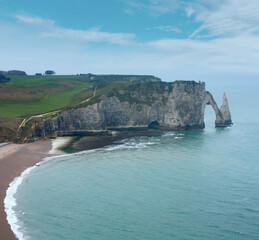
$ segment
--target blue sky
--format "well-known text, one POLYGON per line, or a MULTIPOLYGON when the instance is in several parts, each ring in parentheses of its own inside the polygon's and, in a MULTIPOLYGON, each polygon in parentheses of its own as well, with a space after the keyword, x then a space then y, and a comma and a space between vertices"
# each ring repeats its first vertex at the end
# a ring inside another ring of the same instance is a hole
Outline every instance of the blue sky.
POLYGON ((1 32, 0 43, 1 60, 0 65, 2 70, 21 69, 30 74, 37 72, 43 72, 47 69, 53 69, 59 74, 93 73, 152 74, 158 76, 167 81, 172 81, 176 79, 192 79, 204 81, 211 79, 222 81, 233 79, 245 80, 249 79, 254 80, 258 79, 259 73, 259 0, 198 0, 194 1, 170 0, 144 0, 140 1, 132 0, 61 0, 0 0, 0 28, 1 32))

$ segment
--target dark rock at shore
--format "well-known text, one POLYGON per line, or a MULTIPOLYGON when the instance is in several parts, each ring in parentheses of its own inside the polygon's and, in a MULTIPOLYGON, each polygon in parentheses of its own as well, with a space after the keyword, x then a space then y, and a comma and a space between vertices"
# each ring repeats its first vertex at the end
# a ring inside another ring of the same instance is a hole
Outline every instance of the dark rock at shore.
POLYGON ((87 150, 96 149, 101 148, 107 146, 121 144, 121 142, 119 141, 129 138, 141 136, 154 137, 163 135, 162 134, 162 132, 158 130, 132 130, 128 131, 124 130, 126 131, 110 131, 109 134, 105 135, 98 135, 94 136, 94 135, 90 136, 78 137, 73 140, 72 141, 69 145, 63 148, 62 150, 68 153, 70 153, 87 150))

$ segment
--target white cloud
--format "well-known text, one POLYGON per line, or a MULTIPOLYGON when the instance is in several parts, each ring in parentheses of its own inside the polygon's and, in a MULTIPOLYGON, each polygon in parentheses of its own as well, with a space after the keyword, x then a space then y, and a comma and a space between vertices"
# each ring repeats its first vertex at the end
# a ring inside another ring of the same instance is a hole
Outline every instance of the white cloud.
POLYGON ((95 29, 83 30, 68 29, 62 28, 56 28, 51 31, 41 33, 43 37, 59 38, 70 39, 76 39, 85 41, 90 42, 106 42, 114 44, 125 45, 126 45, 130 44, 131 40, 135 38, 135 34, 121 33, 112 33, 99 31, 99 29, 93 28, 95 29))
POLYGON ((256 66, 259 61, 259 37, 250 35, 239 36, 228 38, 215 39, 211 40, 173 39, 165 39, 151 42, 147 45, 161 52, 167 56, 168 61, 173 61, 178 66, 191 66, 194 68, 204 71, 209 71, 214 74, 218 72, 227 73, 255 73, 259 74, 259 68, 256 66))
POLYGON ((32 17, 20 15, 16 15, 15 18, 20 22, 26 24, 37 25, 47 27, 47 30, 39 29, 40 33, 40 36, 47 38, 75 39, 90 42, 107 42, 113 44, 126 45, 130 44, 135 37, 135 34, 129 33, 113 33, 100 31, 100 27, 96 27, 91 29, 86 30, 82 30, 63 28, 56 26, 54 21, 49 19, 45 19, 38 17, 32 17))
POLYGON ((172 32, 181 33, 182 32, 181 29, 177 28, 179 27, 171 26, 155 26, 154 29, 157 29, 168 32, 172 32))
MULTIPOLYGON (((180 9, 186 13, 185 17, 190 25, 189 16, 194 16, 197 23, 201 23, 200 27, 193 32, 190 39, 163 39, 136 44, 135 35, 127 33, 113 33, 102 31, 100 27, 83 30, 57 27, 53 21, 39 18, 25 17, 20 15, 16 18, 20 23, 43 26, 36 29, 44 37, 40 38, 29 28, 21 28, 25 32, 17 31, 21 24, 16 24, 14 30, 5 25, 3 34, 5 38, 0 39, 0 44, 5 51, 1 54, 6 58, 3 67, 10 69, 16 66, 29 68, 33 65, 36 72, 38 66, 44 66, 48 64, 61 73, 75 73, 80 71, 106 73, 139 73, 154 74, 160 76, 167 76, 167 80, 194 78, 198 79, 201 75, 205 76, 205 80, 218 74, 229 77, 253 74, 258 77, 259 73, 258 63, 259 59, 259 0, 244 1, 230 0, 197 0, 195 4, 182 4, 180 9), (132 44, 130 48, 122 46, 117 49, 104 48, 100 51, 94 47, 88 48, 79 44, 75 44, 75 40, 80 40, 88 42, 106 42, 121 45, 132 44), (196 11, 186 10, 189 6, 196 11), (71 41, 63 41, 59 39, 71 39, 71 41), (26 36, 31 32, 30 39, 26 36), (33 64, 28 67, 28 62, 33 64), (49 49, 46 53, 44 49, 49 49)), ((130 9, 152 12, 159 14, 175 11, 174 6, 167 1, 152 0, 148 6, 135 2, 129 5, 130 9), (155 7, 166 7, 165 2, 173 7, 168 10, 155 7)), ((169 24, 164 26, 156 26, 161 30, 173 30, 169 24)))
POLYGON ((195 10, 195 9, 190 6, 189 6, 185 8, 186 16, 189 18, 194 14, 195 10))
POLYGON ((131 7, 140 10, 150 13, 151 15, 158 16, 172 12, 174 12, 180 5, 179 0, 151 0, 147 1, 150 3, 145 3, 138 1, 133 0, 129 1, 130 0, 125 0, 126 4, 127 4, 131 7))
POLYGON ((190 38, 197 37, 209 37, 230 36, 234 36, 243 33, 252 33, 259 32, 259 0, 253 0, 246 1, 242 0, 198 0, 191 2, 176 0, 150 0, 145 3, 141 1, 131 0, 124 0, 130 8, 147 12, 156 17, 164 14, 173 13, 177 11, 183 11, 188 18, 195 15, 195 21, 202 25, 190 35, 190 38))
POLYGON ((226 0, 220 4, 216 4, 211 8, 200 8, 200 12, 196 16, 196 21, 203 24, 191 34, 190 37, 191 38, 195 37, 205 32, 206 36, 211 36, 209 37, 218 36, 233 36, 237 35, 242 34, 254 33, 259 31, 259 1, 257 0, 242 1, 238 0, 226 0))
POLYGON ((28 24, 40 25, 51 26, 55 24, 55 22, 53 20, 40 18, 41 17, 33 17, 21 15, 15 15, 15 18, 20 22, 28 24))

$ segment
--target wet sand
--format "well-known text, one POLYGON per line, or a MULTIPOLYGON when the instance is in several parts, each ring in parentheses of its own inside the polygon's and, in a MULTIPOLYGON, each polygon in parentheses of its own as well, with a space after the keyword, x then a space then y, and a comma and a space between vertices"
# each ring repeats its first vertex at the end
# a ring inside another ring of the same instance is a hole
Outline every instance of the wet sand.
POLYGON ((52 149, 52 144, 51 140, 42 140, 27 144, 11 144, 0 146, 0 240, 15 240, 16 238, 9 225, 6 219, 6 214, 4 208, 4 199, 6 195, 6 191, 10 184, 14 179, 16 177, 20 176, 23 171, 39 162, 46 157, 51 156, 48 152, 52 149))

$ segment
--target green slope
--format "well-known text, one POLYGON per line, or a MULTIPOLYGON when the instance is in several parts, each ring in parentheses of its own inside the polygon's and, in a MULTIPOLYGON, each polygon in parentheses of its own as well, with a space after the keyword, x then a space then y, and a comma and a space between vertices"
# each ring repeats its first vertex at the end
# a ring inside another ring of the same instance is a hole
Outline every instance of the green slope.
POLYGON ((43 113, 46 112, 66 107, 74 104, 80 100, 78 96, 82 92, 90 88, 92 86, 89 84, 79 84, 81 85, 68 90, 60 92, 46 93, 41 99, 37 99, 29 101, 19 101, 14 99, 9 101, 0 102, 0 116, 9 117, 16 117, 23 116, 29 114, 43 113))
POLYGON ((8 84, 10 85, 17 86, 34 87, 43 86, 49 85, 54 86, 55 84, 76 82, 78 83, 82 83, 89 82, 89 80, 90 80, 88 76, 70 75, 54 75, 52 76, 8 76, 12 79, 11 80, 8 84))
POLYGON ((84 99, 83 92, 92 87, 92 85, 88 76, 66 76, 61 75, 59 76, 10 76, 11 80, 10 82, 0 84, 0 123, 1 121, 1 117, 18 117, 30 114, 42 113, 62 108, 73 105, 84 99))

